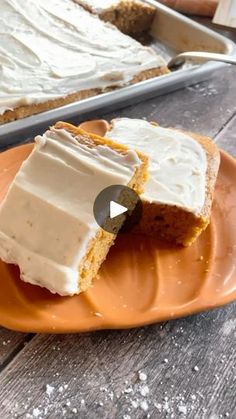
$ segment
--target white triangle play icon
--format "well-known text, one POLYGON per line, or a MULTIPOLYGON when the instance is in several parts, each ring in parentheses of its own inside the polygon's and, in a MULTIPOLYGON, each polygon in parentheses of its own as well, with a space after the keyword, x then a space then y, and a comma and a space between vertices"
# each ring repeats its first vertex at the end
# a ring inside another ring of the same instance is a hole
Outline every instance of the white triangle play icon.
POLYGON ((110 201, 110 218, 112 219, 128 211, 129 210, 125 207, 113 201, 110 201))

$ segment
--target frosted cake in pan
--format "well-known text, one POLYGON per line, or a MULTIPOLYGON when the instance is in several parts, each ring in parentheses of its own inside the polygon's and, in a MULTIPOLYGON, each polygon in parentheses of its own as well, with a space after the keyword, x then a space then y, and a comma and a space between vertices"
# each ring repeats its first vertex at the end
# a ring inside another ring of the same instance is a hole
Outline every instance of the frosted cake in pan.
POLYGON ((142 46, 139 42, 122 33, 112 25, 104 22, 71 0, 9 0, 1 0, 0 25, 1 29, 0 62, 0 123, 4 123, 57 107, 107 91, 114 88, 124 86, 159 75, 167 73, 165 61, 150 48, 142 46))

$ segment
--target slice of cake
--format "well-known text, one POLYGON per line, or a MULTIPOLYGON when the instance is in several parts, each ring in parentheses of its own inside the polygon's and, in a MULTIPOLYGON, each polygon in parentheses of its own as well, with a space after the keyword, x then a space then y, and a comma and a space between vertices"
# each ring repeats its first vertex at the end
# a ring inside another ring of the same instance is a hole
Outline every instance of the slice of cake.
MULTIPOLYGON (((57 293, 61 295, 73 295, 85 290, 91 285, 92 281, 115 239, 116 235, 103 230, 97 224, 93 215, 93 206, 95 198, 104 188, 116 184, 129 186, 138 193, 142 192, 144 183, 147 177, 147 157, 128 148, 95 135, 89 135, 84 131, 69 124, 59 122, 42 136, 37 136, 35 140, 35 146, 31 154, 21 167, 0 207, 0 257, 4 262, 19 265, 21 280, 49 289, 53 293, 57 293)), ((125 214, 120 223, 116 228, 118 231, 125 219, 125 214)))
POLYGON ((105 136, 128 146, 146 153, 149 157, 149 179, 142 194, 143 212, 141 223, 137 226, 136 231, 146 234, 154 235, 186 246, 190 245, 209 224, 214 190, 220 159, 219 149, 209 138, 191 133, 185 133, 179 130, 163 128, 154 123, 150 123, 144 120, 123 118, 113 120, 110 126, 101 121, 95 122, 95 127, 91 122, 85 123, 81 126, 90 131, 96 129, 102 131, 105 136))
POLYGON ((143 46, 138 42, 122 33, 114 26, 101 20, 71 0, 16 0, 12 1, 2 0, 0 17, 1 35, 0 56, 1 66, 0 89, 0 123, 4 123, 76 101, 119 87, 128 85, 169 72, 163 59, 151 48, 143 46))
POLYGON ((137 35, 150 30, 155 14, 156 10, 153 6, 138 0, 102 0, 98 1, 94 0, 74 0, 86 9, 93 13, 98 15, 103 21, 109 22, 116 26, 121 32, 132 35, 137 35))

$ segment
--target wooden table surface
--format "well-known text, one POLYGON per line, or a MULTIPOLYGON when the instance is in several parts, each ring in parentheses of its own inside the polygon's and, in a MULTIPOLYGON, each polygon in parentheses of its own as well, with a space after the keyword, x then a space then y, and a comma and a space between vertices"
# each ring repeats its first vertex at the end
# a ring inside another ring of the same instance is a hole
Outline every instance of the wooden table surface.
MULTIPOLYGON (((79 335, 37 335, 17 333, 0 328, 0 418, 67 418, 106 419, 174 418, 203 419, 236 418, 236 356, 235 352, 236 334, 236 302, 223 308, 182 319, 133 330, 96 332, 79 335)), ((230 67, 213 75, 211 80, 167 95, 149 100, 112 114, 102 115, 108 119, 118 115, 156 120, 164 126, 174 126, 202 133, 213 137, 219 146, 236 156, 236 68, 230 67)), ((230 32, 232 39, 236 40, 236 33, 230 32)))

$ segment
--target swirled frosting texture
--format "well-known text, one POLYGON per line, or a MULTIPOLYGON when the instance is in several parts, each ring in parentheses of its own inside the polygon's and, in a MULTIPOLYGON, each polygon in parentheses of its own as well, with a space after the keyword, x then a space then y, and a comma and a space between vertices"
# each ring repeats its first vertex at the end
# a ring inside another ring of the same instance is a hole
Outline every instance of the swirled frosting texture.
POLYGON ((106 136, 126 145, 130 147, 138 149, 148 155, 150 159, 149 166, 149 171, 150 177, 145 187, 145 192, 142 197, 146 201, 180 206, 197 214, 201 212, 205 201, 206 176, 207 166, 207 159, 205 151, 201 145, 195 140, 189 136, 175 130, 163 128, 152 124, 144 120, 136 119, 121 118, 113 120, 111 129, 107 132, 106 136))
POLYGON ((1 30, 0 55, 0 115, 9 109, 13 109, 21 105, 43 102, 87 89, 98 88, 104 89, 109 86, 121 86, 129 83, 134 76, 145 70, 163 66, 165 61, 151 49, 143 46, 131 38, 121 33, 114 27, 102 21, 71 0, 5 0, 1 0, 0 26, 1 30))

